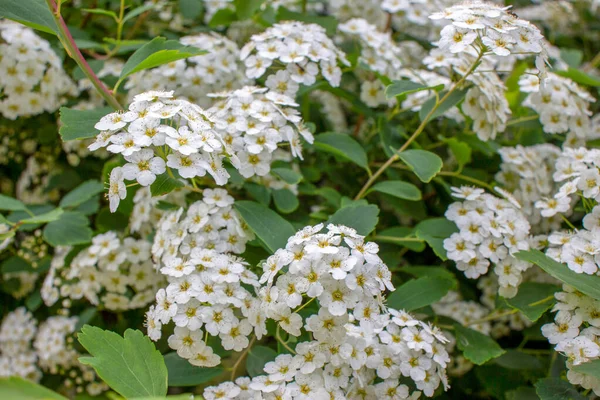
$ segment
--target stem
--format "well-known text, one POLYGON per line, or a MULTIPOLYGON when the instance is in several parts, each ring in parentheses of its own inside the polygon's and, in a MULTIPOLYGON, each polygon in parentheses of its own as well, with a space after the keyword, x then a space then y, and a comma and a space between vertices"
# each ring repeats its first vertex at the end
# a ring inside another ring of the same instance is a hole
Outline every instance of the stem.
POLYGON ((456 84, 455 84, 448 91, 432 108, 411 136, 394 155, 393 155, 372 175, 353 200, 357 200, 361 199, 369 188, 382 173, 392 164, 399 159, 399 154, 408 148, 408 147, 423 131, 429 120, 434 113, 448 98, 457 88, 463 84, 466 79, 475 69, 484 54, 480 52, 478 56, 472 65, 456 84))
POLYGON ((281 338, 280 333, 280 327, 278 324, 276 331, 276 338, 282 345, 282 346, 292 354, 296 355, 296 352, 288 346, 286 342, 281 338))
POLYGON ((538 301, 532 303, 527 306, 532 307, 543 304, 544 303, 552 300, 555 298, 554 295, 551 295, 547 297, 538 301))
POLYGON ((468 326, 472 325, 476 325, 483 322, 491 321, 497 319, 514 314, 518 312, 517 308, 512 310, 506 311, 501 313, 493 314, 490 315, 486 317, 476 320, 472 321, 467 324, 468 326))
POLYGON ((245 350, 241 353, 238 359, 232 368, 232 370, 230 379, 232 382, 235 378, 236 371, 239 366, 241 362, 250 350, 252 346, 256 339, 256 336, 253 336, 249 344, 245 350))
POLYGON ((573 231, 577 231, 577 228, 562 214, 560 214, 560 215, 563 220, 573 231))
POLYGON ((46 0, 47 4, 51 11, 59 30, 59 34, 58 36, 67 53, 77 64, 92 83, 95 88, 108 104, 116 110, 121 110, 123 108, 118 101, 104 84, 100 80, 91 68, 81 53, 74 40, 65 22, 60 13, 60 10, 54 0, 46 0))
POLYGON ((530 115, 532 116, 527 116, 514 119, 507 122, 506 125, 508 126, 516 124, 523 122, 539 119, 537 118, 540 116, 536 115, 530 115))
POLYGON ((495 193, 497 193, 496 192, 492 186, 480 180, 454 172, 441 171, 436 175, 443 176, 448 176, 452 177, 472 183, 485 188, 489 190, 490 192, 495 193))
POLYGON ((308 305, 315 300, 315 298, 311 298, 310 300, 303 305, 298 308, 292 312, 297 313, 308 305))

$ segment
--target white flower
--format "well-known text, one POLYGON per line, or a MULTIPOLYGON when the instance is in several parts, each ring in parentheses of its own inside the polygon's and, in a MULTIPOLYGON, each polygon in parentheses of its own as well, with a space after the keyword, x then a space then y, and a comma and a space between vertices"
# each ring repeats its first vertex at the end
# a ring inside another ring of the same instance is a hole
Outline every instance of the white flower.
POLYGON ((150 149, 144 149, 125 157, 125 159, 130 163, 123 165, 123 175, 125 179, 131 180, 135 179, 143 186, 149 186, 155 181, 156 175, 160 175, 166 171, 164 159, 154 156, 154 152, 150 149))

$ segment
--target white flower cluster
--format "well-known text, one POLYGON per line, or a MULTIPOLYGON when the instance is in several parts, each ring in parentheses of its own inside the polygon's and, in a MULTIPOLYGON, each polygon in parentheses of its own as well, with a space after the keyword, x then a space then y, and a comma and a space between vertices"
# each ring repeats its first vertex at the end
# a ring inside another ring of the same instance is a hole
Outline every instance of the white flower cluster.
POLYGON ((382 295, 387 290, 393 290, 390 271, 377 254, 379 249, 375 243, 367 242, 351 228, 329 224, 325 233, 321 233, 324 224, 305 227, 289 239, 285 248, 277 250, 263 265, 263 274, 260 280, 260 306, 255 309, 251 321, 258 339, 267 333, 266 319, 272 319, 290 336, 299 337, 303 331, 310 332, 312 339, 297 344, 293 355, 282 355, 264 367, 267 375, 255 377, 251 382, 248 378, 240 378, 237 385, 227 383, 215 388, 208 388, 204 395, 207 399, 220 397, 214 394, 230 387, 228 394, 219 398, 243 399, 261 395, 297 399, 321 398, 352 399, 358 398, 405 399, 411 396, 409 387, 400 381, 406 376, 429 397, 442 382, 447 387, 445 368, 449 359, 443 345, 446 340, 439 330, 414 318, 407 313, 385 308, 382 295), (304 319, 299 311, 318 299, 319 309, 304 319))
POLYGON ((84 298, 94 305, 102 304, 107 310, 126 310, 144 307, 151 302, 162 281, 161 276, 154 271, 150 250, 151 246, 149 242, 128 237, 122 240, 118 238, 115 232, 110 231, 96 236, 92 239, 92 245, 73 256, 71 247, 57 247, 52 261, 50 270, 44 281, 41 293, 46 306, 51 306, 61 298, 65 299, 63 306, 69 309, 70 300, 78 300, 84 298))
POLYGON ((185 214, 183 208, 165 214, 158 226, 152 249, 153 256, 161 273, 166 276, 169 283, 166 289, 160 289, 156 294, 156 306, 152 306, 147 314, 148 335, 154 340, 160 339, 162 325, 173 321, 176 327, 173 335, 168 338, 169 346, 193 365, 211 367, 219 364, 220 358, 209 345, 207 339, 218 336, 225 350, 240 351, 249 345, 248 337, 253 330, 249 320, 252 309, 257 308, 257 298, 246 287, 258 286, 258 278, 246 268, 246 263, 235 255, 244 252, 246 242, 253 237, 244 229, 238 214, 233 208, 233 198, 223 189, 203 189, 203 200, 191 204, 185 214))
POLYGON ((51 48, 49 43, 35 34, 33 30, 21 24, 2 19, 0 23, 0 91, 2 95, 0 102, 0 114, 6 118, 13 120, 19 117, 26 117, 47 112, 53 112, 66 102, 66 95, 74 96, 78 94, 78 89, 62 68, 61 61, 51 48))
POLYGON ((511 6, 503 7, 490 3, 475 0, 462 3, 447 8, 442 12, 434 13, 429 17, 434 20, 445 20, 450 22, 440 32, 441 37, 437 44, 440 49, 454 53, 459 53, 475 47, 478 52, 490 52, 498 56, 504 57, 514 54, 529 54, 536 55, 536 67, 543 78, 545 76, 547 56, 542 35, 538 28, 529 22, 519 18, 509 11, 511 6))
POLYGON ((490 311, 488 308, 476 301, 463 299, 458 291, 449 291, 442 299, 431 305, 436 315, 449 317, 465 326, 478 331, 486 335, 490 335, 492 331, 492 326, 490 321, 478 321, 490 315, 490 311))
POLYGON ((380 0, 372 0, 368 1, 358 0, 329 0, 327 5, 331 14, 337 18, 341 22, 349 20, 353 18, 362 18, 366 20, 370 23, 383 28, 386 23, 386 16, 381 7, 380 0))
POLYGON ((588 92, 568 78, 563 77, 549 72, 544 85, 540 85, 538 77, 531 71, 526 71, 519 80, 520 90, 529 94, 522 104, 535 110, 539 115, 544 132, 554 134, 564 133, 582 139, 588 138, 590 134, 590 118, 592 114, 588 107, 596 100, 588 92))
POLYGON ((566 200, 560 200, 566 197, 581 197, 587 200, 590 199, 600 202, 600 149, 588 149, 584 147, 576 148, 565 147, 556 161, 553 177, 554 181, 558 183, 565 181, 553 197, 560 202, 566 200))
POLYGON ((494 264, 494 271, 498 278, 500 295, 507 297, 515 296, 522 278, 522 273, 529 268, 530 264, 519 260, 511 255, 515 252, 529 249, 528 237, 530 230, 530 225, 523 213, 511 202, 486 193, 481 189, 465 186, 459 188, 453 188, 453 195, 465 201, 452 203, 444 215, 449 220, 455 222, 460 230, 444 240, 444 245, 448 258, 456 262, 457 269, 464 272, 466 277, 476 279, 487 273, 490 264, 494 264))
POLYGON ((297 106, 293 99, 283 94, 263 88, 253 87, 246 87, 230 92, 215 94, 211 96, 223 98, 209 110, 219 121, 217 131, 226 147, 236 161, 236 167, 243 177, 264 176, 270 171, 270 165, 279 143, 288 141, 292 156, 302 158, 302 145, 300 137, 312 144, 314 140, 312 134, 304 124, 299 112, 290 106, 297 106))
POLYGON ((7 314, 0 326, 0 377, 18 376, 38 382, 42 375, 37 366, 37 355, 31 347, 31 343, 37 332, 37 323, 32 314, 23 307, 20 307, 15 310, 7 314))
POLYGON ((203 33, 190 36, 185 36, 179 39, 182 44, 198 48, 208 53, 181 60, 175 61, 153 69, 143 71, 135 74, 130 78, 125 87, 131 93, 140 93, 152 90, 173 90, 175 95, 179 98, 184 98, 193 103, 206 108, 210 107, 213 100, 206 94, 224 90, 231 90, 244 86, 247 80, 242 69, 242 65, 239 61, 239 49, 235 43, 223 36, 213 33, 203 33))
POLYGON ((437 0, 433 1, 413 0, 382 0, 381 4, 381 8, 392 15, 392 25, 397 32, 410 32, 411 37, 415 37, 424 41, 432 41, 439 37, 439 32, 446 23, 440 20, 431 20, 429 16, 439 11, 440 9, 451 6, 456 3, 454 0, 437 0))
POLYGON ((591 389, 596 395, 600 395, 600 379, 588 374, 584 374, 571 370, 573 366, 600 359, 600 302, 575 290, 567 285, 563 285, 563 291, 554 294, 557 302, 553 309, 556 313, 554 323, 543 325, 541 331, 551 344, 556 345, 555 350, 563 354, 567 359, 566 363, 567 369, 567 378, 571 383, 580 385, 586 389, 591 389))
POLYGON ((306 24, 296 21, 289 21, 275 24, 262 33, 252 36, 250 41, 241 49, 240 58, 245 62, 247 78, 254 79, 263 76, 272 65, 284 65, 286 69, 279 69, 277 73, 269 74, 266 82, 266 86, 294 98, 300 84, 311 85, 315 83, 319 73, 334 87, 340 86, 342 71, 338 64, 350 65, 344 53, 336 47, 332 40, 327 37, 325 29, 317 24, 306 24))
POLYGON ((570 210, 570 202, 568 198, 559 200, 552 198, 558 188, 552 178, 555 163, 562 150, 552 144, 540 144, 526 147, 521 146, 500 148, 498 152, 502 159, 499 172, 495 175, 495 179, 514 196, 522 207, 521 210, 527 217, 534 233, 546 233, 560 228, 562 220, 557 213, 565 213, 570 210))
POLYGON ((170 205, 181 206, 185 206, 185 197, 189 190, 183 188, 179 188, 172 191, 166 195, 158 196, 152 196, 150 188, 146 187, 141 187, 136 192, 133 199, 134 203, 129 222, 130 233, 139 233, 142 237, 146 237, 152 234, 165 212, 165 210, 159 208, 159 203, 164 202, 170 205))
POLYGON ((94 127, 101 132, 89 147, 92 150, 106 147, 109 152, 123 155, 128 163, 111 171, 108 196, 110 201, 110 207, 113 212, 117 209, 119 202, 127 196, 124 180, 136 180, 141 186, 149 186, 156 180, 156 176, 165 173, 167 167, 176 169, 183 178, 192 178, 210 173, 217 184, 222 185, 227 182, 229 175, 221 163, 227 152, 221 137, 214 129, 215 122, 202 108, 185 100, 173 99, 173 92, 159 92, 149 91, 135 96, 127 112, 117 112, 105 115, 94 127))
POLYGON ((560 231, 554 232, 548 237, 549 247, 546 252, 547 255, 559 262, 567 264, 568 268, 577 273, 584 274, 595 275, 599 275, 600 259, 600 206, 596 205, 583 219, 583 228, 572 232, 564 232, 560 231))

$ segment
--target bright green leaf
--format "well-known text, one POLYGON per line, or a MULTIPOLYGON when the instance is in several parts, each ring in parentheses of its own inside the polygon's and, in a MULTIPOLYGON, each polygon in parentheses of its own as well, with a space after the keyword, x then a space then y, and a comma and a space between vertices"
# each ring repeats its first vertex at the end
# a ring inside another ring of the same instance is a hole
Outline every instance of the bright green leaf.
POLYGON ((472 151, 468 144, 464 142, 460 141, 455 138, 447 139, 447 143, 458 164, 460 168, 464 167, 467 164, 471 162, 472 158, 472 151))
POLYGON ((386 87, 385 93, 388 100, 397 96, 405 95, 421 91, 426 90, 432 89, 437 91, 444 87, 443 85, 429 86, 414 82, 406 79, 396 80, 386 87))
POLYGON ((239 20, 243 20, 251 18, 260 8, 262 3, 266 0, 234 0, 235 7, 237 16, 239 20))
POLYGON ((205 368, 192 365, 189 361, 180 357, 176 352, 172 352, 165 355, 164 359, 168 372, 168 382, 169 386, 181 387, 196 386, 208 382, 221 375, 225 371, 221 368, 216 367, 210 368, 205 368))
MULTIPOLYGON (((466 96, 467 89, 453 91, 445 101, 439 105, 435 111, 429 116, 429 120, 434 119, 440 116, 457 104, 466 96)), ((419 114, 421 121, 424 121, 427 116, 435 106, 437 101, 435 96, 430 97, 421 107, 419 114)), ((448 92, 444 91, 439 93, 439 99, 443 98, 448 92)))
POLYGON ((156 6, 153 2, 149 4, 143 5, 134 9, 130 11, 124 16, 123 21, 123 22, 127 22, 129 20, 138 16, 139 15, 156 8, 156 6))
POLYGON ((356 164, 369 171, 367 155, 360 143, 353 139, 350 135, 330 132, 320 134, 315 137, 314 147, 318 150, 333 154, 356 164))
POLYGON ((82 12, 94 14, 107 16, 115 20, 116 22, 118 19, 117 14, 114 12, 109 10, 101 9, 94 9, 84 8, 80 10, 82 11, 82 12))
POLYGON ((93 367, 100 378, 106 382, 111 388, 126 398, 148 396, 167 396, 167 369, 163 357, 148 337, 138 330, 127 329, 123 337, 114 332, 106 331, 86 324, 78 335, 78 340, 91 356, 78 358, 81 363, 93 367))
POLYGON ((51 12, 45 0, 0 0, 0 17, 4 17, 21 23, 32 28, 49 33, 54 34, 58 34, 58 29, 51 12))
POLYGON ((443 165, 442 159, 434 153, 424 150, 416 149, 412 149, 397 153, 398 157, 414 172, 421 181, 427 183, 431 181, 441 169, 443 165))
POLYGON ((184 185, 180 180, 172 178, 166 173, 157 176, 155 181, 150 185, 150 189, 152 196, 160 196, 165 195, 171 192, 177 188, 183 187, 184 185))
POLYGON ((296 195, 288 189, 279 189, 272 192, 274 203, 278 210, 283 213, 286 214, 290 213, 296 210, 299 206, 299 201, 296 195))
POLYGON ((67 398, 45 387, 33 382, 20 377, 15 376, 13 377, 6 377, 0 378, 0 398, 8 400, 67 400, 67 398))
POLYGON ((600 79, 596 77, 591 76, 580 70, 570 67, 565 71, 555 71, 556 74, 570 79, 575 82, 582 85, 596 87, 600 87, 600 79))
POLYGON ((342 208, 332 215, 327 222, 328 223, 339 225, 344 225, 356 229, 357 233, 365 236, 374 230, 379 220, 378 216, 379 214, 379 208, 375 205, 355 205, 342 208))
POLYGON ((447 294, 450 289, 454 286, 454 282, 445 278, 435 277, 421 277, 423 278, 414 279, 407 282, 398 287, 388 296, 387 301, 388 306, 398 310, 413 311, 432 304, 438 301, 447 294))
POLYGON ((463 350, 463 355, 469 360, 478 365, 481 365, 490 360, 500 356, 506 352, 492 338, 472 329, 463 326, 459 324, 454 324, 458 349, 463 350))
POLYGON ((123 67, 119 80, 122 80, 130 75, 140 71, 152 68, 175 61, 203 54, 207 52, 191 46, 186 46, 175 40, 168 40, 162 37, 157 37, 140 48, 133 54, 132 54, 123 67))
POLYGON ((459 231, 454 223, 444 218, 431 218, 433 219, 428 219, 421 222, 416 226, 416 236, 421 239, 425 240, 434 251, 437 256, 443 260, 447 260, 446 250, 444 249, 443 244, 444 239, 448 238, 451 234, 459 231))
POLYGON ((295 171, 291 169, 287 168, 272 168, 271 171, 272 174, 279 177, 287 183, 293 185, 299 183, 302 179, 302 175, 295 171))
POLYGON ((60 208, 53 209, 54 210, 28 218, 24 219, 20 221, 24 224, 37 224, 46 223, 58 220, 64 212, 64 210, 60 208))
POLYGON ((26 210, 27 206, 19 200, 0 194, 0 210, 16 211, 21 210, 26 210))
POLYGON ((531 282, 525 282, 519 286, 519 290, 516 296, 512 298, 507 298, 506 301, 510 306, 517 309, 523 313, 530 321, 535 322, 542 316, 544 312, 551 308, 555 304, 554 293, 561 290, 558 286, 550 284, 531 282))
POLYGON ((392 196, 407 200, 413 201, 417 201, 422 199, 421 191, 414 185, 410 183, 398 180, 393 181, 388 181, 380 182, 374 185, 368 192, 369 193, 375 191, 388 194, 392 196))
POLYGON ((535 383, 536 392, 540 400, 583 400, 587 399, 583 395, 579 394, 575 387, 568 382, 559 378, 548 377, 540 380, 535 383))
POLYGON ((236 11, 228 8, 224 8, 217 11, 212 17, 208 24, 209 28, 215 28, 223 26, 228 26, 233 22, 237 20, 237 16, 236 11))
POLYGON ((528 251, 522 251, 515 253, 515 257, 523 261, 526 261, 537 265, 552 276, 557 279, 575 288, 581 292, 600 301, 600 277, 595 275, 580 274, 571 270, 565 265, 555 261, 538 250, 530 250, 528 251))
POLYGON ((92 231, 89 226, 89 219, 81 213, 68 211, 69 212, 63 212, 58 220, 48 223, 43 230, 43 236, 46 242, 53 246, 84 244, 90 242, 92 237, 92 231))
POLYGON ((242 218, 249 227, 266 246, 269 251, 273 253, 277 250, 286 246, 288 238, 294 235, 296 231, 290 223, 273 211, 261 204, 250 201, 236 201, 234 204, 235 209, 239 212, 242 218))
POLYGON ((274 360, 277 356, 277 352, 270 348, 265 346, 255 346, 249 351, 246 363, 246 368, 249 375, 253 377, 264 374, 263 368, 266 363, 274 360))
POLYGON ((63 141, 66 141, 78 139, 91 138, 98 135, 99 131, 94 128, 95 124, 104 116, 112 112, 113 110, 107 107, 90 110, 78 110, 65 107, 60 107, 60 125, 59 133, 63 141))

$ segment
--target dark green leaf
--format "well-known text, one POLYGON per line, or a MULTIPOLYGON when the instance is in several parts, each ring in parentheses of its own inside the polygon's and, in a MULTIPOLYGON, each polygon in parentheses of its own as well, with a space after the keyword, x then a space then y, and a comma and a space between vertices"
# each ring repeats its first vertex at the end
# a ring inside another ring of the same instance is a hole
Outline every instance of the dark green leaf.
POLYGON ((169 386, 181 387, 196 386, 208 382, 221 375, 225 371, 221 368, 216 367, 212 368, 206 368, 195 366, 189 363, 189 361, 178 356, 176 352, 171 352, 164 356, 165 363, 168 371, 168 382, 169 386))
POLYGON ((0 271, 3 273, 8 273, 29 272, 35 272, 35 268, 28 262, 22 258, 18 256, 12 256, 5 260, 4 260, 0 266, 0 271))
POLYGON ((599 359, 577 365, 572 366, 571 369, 576 372, 592 376, 596 379, 600 379, 600 359, 599 359))
POLYGON ((279 190, 274 190, 272 194, 275 205, 280 212, 287 214, 292 212, 296 210, 299 206, 299 201, 296 195, 287 189, 277 189, 279 190))
POLYGON ((421 191, 416 186, 410 183, 402 181, 397 180, 395 181, 388 181, 380 182, 374 185, 368 192, 369 193, 375 191, 384 193, 403 199, 413 201, 417 201, 422 199, 421 191))
POLYGON ((147 11, 152 10, 156 8, 156 6, 153 2, 149 4, 143 5, 134 9, 130 11, 125 15, 123 19, 123 23, 147 11))
POLYGON ((333 154, 356 164, 369 171, 367 155, 362 146, 348 134, 343 134, 330 132, 317 135, 315 138, 314 147, 318 150, 333 154))
POLYGON ((418 278, 423 277, 441 278, 449 280, 453 282, 453 287, 457 287, 458 282, 454 274, 445 268, 444 267, 428 266, 403 266, 398 270, 412 275, 418 278))
POLYGON ((59 132, 63 141, 96 137, 99 131, 94 128, 95 124, 104 116, 112 112, 113 110, 107 107, 90 110, 78 110, 65 107, 60 107, 60 122, 61 126, 59 132))
POLYGON ((92 237, 92 231, 89 226, 89 219, 79 212, 63 212, 58 220, 48 223, 43 231, 43 236, 46 242, 53 246, 84 244, 90 242, 92 237))
POLYGON ((463 355, 469 360, 477 365, 481 365, 492 359, 500 356, 506 352, 492 338, 472 329, 463 326, 459 324, 454 324, 458 349, 463 350, 463 355))
POLYGON ((472 157, 472 153, 471 149, 467 143, 459 141, 455 137, 447 140, 448 145, 458 164, 461 169, 463 167, 467 164, 471 162, 472 157))
MULTIPOLYGON (((466 94, 467 90, 466 88, 461 90, 456 90, 450 94, 448 98, 444 102, 440 104, 434 112, 429 116, 429 120, 434 119, 440 116, 457 104, 462 101, 466 94)), ((436 105, 436 98, 437 97, 433 96, 427 100, 421 107, 419 114, 421 121, 424 121, 427 116, 436 105)), ((448 93, 444 91, 439 93, 440 100, 448 93)))
POLYGON ((88 180, 78 186, 62 198, 59 205, 64 208, 71 207, 75 207, 85 202, 94 196, 104 191, 104 185, 100 182, 96 180, 88 180))
POLYGON ((150 185, 150 189, 152 196, 160 196, 165 195, 171 192, 177 188, 183 187, 184 185, 180 180, 172 178, 166 173, 157 176, 155 181, 150 185))
POLYGON ((33 312, 35 311, 42 305, 43 301, 41 297, 41 291, 37 290, 35 290, 29 295, 28 295, 25 301, 25 305, 27 309, 33 312))
POLYGON ((288 238, 294 235, 296 231, 290 223, 273 211, 266 207, 258 203, 250 201, 238 201, 234 203, 235 209, 239 212, 242 218, 249 227, 266 246, 269 251, 273 253, 277 250, 286 246, 288 238))
POLYGON ((302 179, 302 175, 296 172, 291 169, 285 168, 272 168, 271 171, 272 174, 279 177, 287 183, 293 185, 299 183, 302 179))
POLYGON ((378 222, 379 208, 375 205, 356 205, 354 206, 350 206, 340 209, 330 217, 327 223, 342 225, 354 228, 361 235, 365 236, 374 230, 378 222))
POLYGON ((534 356, 515 349, 509 349, 502 355, 494 360, 493 362, 498 365, 507 369, 524 370, 533 370, 543 368, 543 365, 538 358, 534 356))
POLYGON ((444 278, 434 277, 424 277, 411 280, 398 287, 387 299, 387 305, 395 309, 408 311, 409 312, 432 304, 438 301, 447 294, 454 285, 453 281, 444 278))
POLYGON ((148 337, 138 330, 127 329, 123 337, 114 332, 106 331, 86 324, 78 335, 78 340, 91 356, 78 358, 81 363, 93 367, 100 378, 106 382, 111 388, 126 398, 148 396, 167 396, 167 369, 163 357, 148 337))
POLYGON ((0 378, 0 398, 8 400, 66 400, 68 399, 45 387, 33 382, 20 377, 12 376, 14 377, 4 377, 0 378))
POLYGON ((425 150, 415 149, 407 150, 400 153, 397 153, 400 159, 406 163, 409 168, 413 171, 422 182, 430 182, 441 169, 443 165, 442 159, 434 153, 425 150))
POLYGON ((535 383, 536 392, 540 400, 583 400, 587 399, 583 395, 579 394, 575 387, 568 382, 559 378, 544 378, 535 383))
POLYGON ((249 182, 244 184, 244 188, 247 190, 251 197, 263 205, 268 207, 270 203, 271 199, 271 189, 264 186, 256 183, 249 182))
POLYGON ((215 28, 223 26, 228 26, 233 22, 237 20, 237 16, 236 11, 228 8, 224 8, 217 11, 213 16, 207 25, 211 28, 215 28))
POLYGON ((202 13, 203 9, 203 4, 202 0, 179 0, 179 6, 180 12, 183 17, 187 19, 194 19, 198 17, 202 13))
POLYGON ((539 399, 534 388, 522 386, 514 390, 507 391, 505 394, 506 400, 539 400, 539 399))
POLYGON ((425 248, 424 240, 417 238, 414 234, 414 228, 402 227, 399 226, 390 228, 380 231, 377 235, 373 237, 373 240, 377 242, 388 243, 394 244, 406 247, 413 251, 422 252, 425 248))
POLYGON ((552 276, 557 279, 575 288, 581 292, 600 301, 600 276, 580 274, 570 270, 566 265, 557 262, 538 250, 530 250, 528 251, 521 251, 515 254, 515 257, 523 261, 526 261, 537 265, 552 276))
POLYGON ((555 304, 554 293, 559 291, 562 289, 555 285, 542 283, 530 282, 525 282, 519 286, 519 290, 516 296, 505 301, 512 307, 517 309, 523 313, 527 318, 533 322, 537 321, 543 314, 555 304))
POLYGON ((403 79, 401 80, 396 80, 386 87, 385 93, 388 100, 397 96, 414 93, 420 91, 432 89, 436 91, 442 89, 445 85, 428 86, 408 80, 403 79))
POLYGON ((109 10, 101 9, 94 9, 84 8, 80 10, 85 13, 89 13, 98 15, 102 15, 107 16, 115 20, 115 21, 118 20, 117 14, 114 12, 109 10))
POLYGON ((444 218, 433 218, 420 222, 416 227, 416 236, 426 241, 438 257, 445 261, 447 258, 446 251, 443 246, 443 241, 453 233, 459 231, 454 223, 444 218))
POLYGON ((46 223, 58 220, 64 212, 61 208, 57 208, 48 212, 41 214, 28 218, 21 220, 22 224, 37 224, 46 223))
POLYGON ((52 34, 57 34, 59 30, 55 22, 51 12, 45 0, 2 0, 0 3, 0 17, 4 17, 21 23, 32 28, 52 34))
POLYGON ((276 358, 277 354, 274 350, 268 347, 264 346, 255 346, 249 351, 246 363, 246 368, 249 375, 253 377, 264 374, 263 368, 266 363, 272 361, 276 358))

